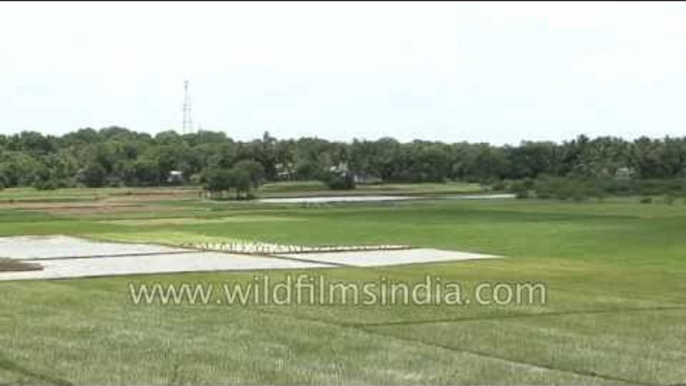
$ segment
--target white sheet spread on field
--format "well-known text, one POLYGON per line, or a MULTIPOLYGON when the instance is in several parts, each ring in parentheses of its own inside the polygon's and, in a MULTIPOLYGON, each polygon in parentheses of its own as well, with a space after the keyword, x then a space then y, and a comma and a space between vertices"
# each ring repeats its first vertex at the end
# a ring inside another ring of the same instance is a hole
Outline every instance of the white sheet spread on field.
POLYGON ((9 258, 43 266, 43 270, 16 272, 0 272, 0 280, 58 279, 143 274, 197 272, 321 268, 340 267, 370 267, 497 258, 500 256, 422 248, 416 249, 337 251, 272 254, 268 256, 179 248, 148 244, 132 244, 94 241, 68 236, 23 236, 19 237, 0 237, 0 257, 9 258))
POLYGON ((358 267, 388 266, 393 265, 425 263, 456 261, 479 259, 499 258, 499 256, 443 250, 424 248, 395 250, 381 251, 340 252, 320 253, 294 254, 281 254, 277 256, 293 258, 305 258, 316 261, 334 264, 358 267))

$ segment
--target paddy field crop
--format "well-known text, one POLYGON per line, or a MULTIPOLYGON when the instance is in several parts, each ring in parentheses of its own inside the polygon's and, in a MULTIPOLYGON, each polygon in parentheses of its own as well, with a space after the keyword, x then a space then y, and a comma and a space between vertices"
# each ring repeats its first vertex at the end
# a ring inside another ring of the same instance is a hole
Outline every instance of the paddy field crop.
POLYGON ((170 246, 192 243, 244 240, 303 245, 403 245, 499 255, 507 258, 378 267, 143 275, 62 280, 0 282, 0 384, 526 384, 682 384, 686 382, 686 244, 686 204, 643 204, 633 198, 578 203, 535 200, 456 200, 435 196, 431 199, 307 206, 204 201, 191 191, 178 195, 111 192, 63 192, 65 197, 80 197, 80 201, 42 202, 35 196, 28 205, 18 191, 0 211, 0 235, 68 235, 106 241, 154 243, 170 246), (195 285, 248 283, 266 275, 275 282, 299 274, 321 276, 332 282, 361 283, 383 280, 421 283, 428 275, 461 284, 467 296, 482 283, 542 283, 547 291, 546 303, 531 304, 394 305, 382 304, 240 304, 135 304, 130 297, 130 285, 195 285))

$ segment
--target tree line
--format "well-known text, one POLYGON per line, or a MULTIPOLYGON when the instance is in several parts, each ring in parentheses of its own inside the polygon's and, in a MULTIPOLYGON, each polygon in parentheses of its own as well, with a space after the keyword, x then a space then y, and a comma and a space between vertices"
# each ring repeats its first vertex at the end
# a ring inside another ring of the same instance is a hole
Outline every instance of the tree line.
POLYGON ((484 143, 448 143, 418 140, 402 143, 392 138, 339 142, 310 137, 278 140, 266 133, 261 138, 250 141, 235 141, 222 132, 204 131, 181 135, 174 131, 166 131, 153 135, 118 127, 98 129, 84 128, 61 136, 45 135, 32 131, 0 136, 0 187, 33 186, 41 190, 84 185, 90 187, 115 186, 156 186, 178 182, 169 180, 170 171, 181 171, 186 184, 207 184, 208 177, 233 170, 232 179, 246 184, 257 176, 264 181, 287 180, 323 180, 345 185, 349 182, 339 178, 340 174, 349 174, 362 181, 394 182, 438 182, 453 180, 488 183, 555 177, 578 179, 601 179, 616 178, 673 180, 686 178, 686 137, 657 139, 642 137, 632 141, 614 137, 589 138, 583 135, 560 143, 525 141, 516 146, 497 146, 484 143), (247 177, 241 170, 246 167, 253 171, 247 177))

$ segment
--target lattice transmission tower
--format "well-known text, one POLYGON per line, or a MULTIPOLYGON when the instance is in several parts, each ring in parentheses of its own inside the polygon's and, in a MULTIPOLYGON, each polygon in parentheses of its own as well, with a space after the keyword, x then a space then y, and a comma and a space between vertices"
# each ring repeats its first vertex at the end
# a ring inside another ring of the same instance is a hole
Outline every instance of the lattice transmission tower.
POLYGON ((186 79, 184 82, 184 94, 183 113, 182 130, 182 134, 188 134, 193 132, 193 124, 191 112, 191 103, 189 91, 189 83, 186 79))

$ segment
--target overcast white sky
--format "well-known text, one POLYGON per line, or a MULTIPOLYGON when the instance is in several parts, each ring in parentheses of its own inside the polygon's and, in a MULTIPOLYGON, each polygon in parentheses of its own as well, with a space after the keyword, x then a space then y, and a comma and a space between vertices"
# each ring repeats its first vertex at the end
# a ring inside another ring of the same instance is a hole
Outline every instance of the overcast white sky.
POLYGON ((181 126, 184 78, 190 80, 194 121, 204 129, 226 131, 229 136, 242 140, 256 138, 266 130, 278 138, 309 136, 338 140, 392 136, 404 141, 416 139, 517 144, 522 139, 559 141, 580 135, 653 136, 686 135, 686 3, 254 3, 131 3, 0 3, 0 133, 12 133, 29 129, 57 135, 80 128, 117 125, 152 133, 181 126))

